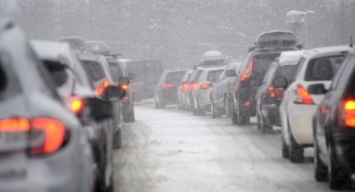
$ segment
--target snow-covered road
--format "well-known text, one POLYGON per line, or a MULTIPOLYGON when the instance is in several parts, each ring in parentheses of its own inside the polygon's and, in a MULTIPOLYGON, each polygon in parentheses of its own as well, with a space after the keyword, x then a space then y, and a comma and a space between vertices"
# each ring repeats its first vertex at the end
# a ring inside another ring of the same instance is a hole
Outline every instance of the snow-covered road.
POLYGON ((193 192, 197 191, 210 192, 220 191, 227 192, 245 191, 262 192, 268 191, 297 192, 329 191, 327 184, 314 182, 313 175, 312 150, 306 150, 306 162, 302 164, 293 164, 281 158, 280 151, 280 134, 262 135, 256 131, 255 125, 240 127, 231 125, 230 119, 224 117, 217 119, 213 119, 208 115, 201 117, 197 117, 188 112, 179 111, 176 107, 170 107, 166 109, 154 109, 152 103, 136 105, 136 122, 127 124, 123 128, 123 147, 115 154, 116 170, 116 192, 193 192))

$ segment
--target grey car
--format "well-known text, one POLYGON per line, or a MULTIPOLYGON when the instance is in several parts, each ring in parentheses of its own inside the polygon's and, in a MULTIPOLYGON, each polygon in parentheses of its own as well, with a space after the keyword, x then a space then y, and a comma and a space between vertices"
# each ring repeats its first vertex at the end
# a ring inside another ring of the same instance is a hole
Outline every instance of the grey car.
MULTIPOLYGON (((46 70, 29 46, 26 38, 21 30, 9 21, 0 20, 0 27, 0 112, 0 187, 0 191, 38 191, 87 192, 92 190, 91 182, 93 178, 93 159, 89 144, 82 130, 82 126, 79 121, 65 106, 55 90, 55 86, 46 70)), ((100 116, 110 115, 108 110, 100 116)), ((87 107, 89 112, 95 108, 87 107)), ((104 102, 101 107, 107 107, 104 102)))

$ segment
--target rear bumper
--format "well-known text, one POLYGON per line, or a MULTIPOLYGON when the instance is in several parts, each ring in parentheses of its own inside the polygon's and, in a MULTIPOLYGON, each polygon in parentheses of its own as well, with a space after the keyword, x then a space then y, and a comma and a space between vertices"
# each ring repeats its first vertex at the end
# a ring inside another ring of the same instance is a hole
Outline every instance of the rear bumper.
POLYGON ((281 126, 279 110, 279 105, 275 104, 264 104, 266 105, 262 105, 261 110, 262 113, 264 118, 266 118, 267 123, 269 123, 276 126, 281 126))

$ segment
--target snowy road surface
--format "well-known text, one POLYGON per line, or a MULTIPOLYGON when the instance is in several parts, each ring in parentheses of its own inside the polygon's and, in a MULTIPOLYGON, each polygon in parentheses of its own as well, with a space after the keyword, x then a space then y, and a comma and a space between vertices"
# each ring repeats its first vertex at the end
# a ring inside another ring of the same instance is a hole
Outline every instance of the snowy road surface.
POLYGON ((280 157, 280 134, 262 135, 256 131, 255 125, 239 127, 231 125, 230 119, 224 117, 217 119, 212 119, 209 115, 197 117, 188 112, 179 111, 176 107, 169 107, 165 109, 154 109, 153 104, 144 104, 136 105, 136 122, 127 124, 123 128, 123 147, 115 154, 116 170, 116 192, 192 192, 196 191, 207 192, 221 191, 226 192, 250 191, 257 192, 275 192, 279 191, 286 192, 298 192, 329 191, 327 183, 316 183, 313 178, 312 149, 306 150, 306 162, 302 164, 292 164, 280 157))

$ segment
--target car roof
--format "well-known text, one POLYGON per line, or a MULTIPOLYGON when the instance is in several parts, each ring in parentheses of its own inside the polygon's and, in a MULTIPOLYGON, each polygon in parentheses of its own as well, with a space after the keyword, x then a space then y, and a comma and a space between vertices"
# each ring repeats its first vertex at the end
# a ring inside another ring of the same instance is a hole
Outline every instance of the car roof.
POLYGON ((341 52, 347 52, 351 50, 352 48, 349 46, 330 46, 328 47, 324 47, 316 48, 304 51, 304 53, 302 56, 306 58, 310 58, 326 56, 335 54, 339 54, 341 52))
POLYGON ((225 66, 221 67, 216 67, 202 68, 201 70, 209 72, 210 71, 223 70, 227 67, 225 66))
POLYGON ((50 41, 45 41, 31 40, 30 43, 34 48, 35 49, 38 56, 43 59, 54 60, 58 60, 61 55, 65 55, 70 54, 70 46, 66 43, 50 41))
POLYGON ((280 66, 289 65, 296 65, 300 59, 304 52, 305 51, 299 50, 301 51, 288 51, 282 52, 279 58, 278 57, 278 62, 280 66))

